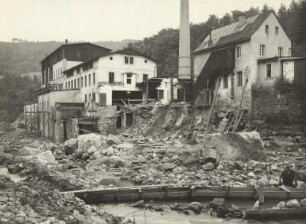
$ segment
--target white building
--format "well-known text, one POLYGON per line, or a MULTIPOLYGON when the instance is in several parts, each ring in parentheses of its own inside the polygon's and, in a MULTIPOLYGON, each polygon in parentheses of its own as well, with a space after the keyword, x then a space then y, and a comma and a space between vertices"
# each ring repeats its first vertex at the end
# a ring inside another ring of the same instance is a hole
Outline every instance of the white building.
POLYGON ((137 83, 141 83, 156 76, 156 65, 155 61, 147 57, 132 49, 125 49, 123 50, 115 51, 103 56, 97 57, 89 61, 77 65, 65 71, 64 70, 65 78, 63 82, 65 90, 74 89, 80 89, 80 101, 87 104, 93 102, 102 106, 110 106, 119 103, 136 100, 141 101, 143 98, 143 92, 137 85, 137 83))
POLYGON ((207 88, 216 89, 217 81, 221 77, 221 85, 219 89, 219 93, 222 100, 226 101, 232 104, 236 104, 241 100, 241 96, 247 79, 249 80, 245 93, 244 104, 247 108, 251 106, 251 85, 260 85, 271 81, 275 77, 280 75, 277 67, 269 65, 270 75, 266 75, 267 66, 263 72, 262 63, 258 62, 267 58, 291 57, 291 42, 288 36, 285 32, 277 18, 276 14, 272 10, 258 15, 247 18, 241 16, 239 21, 223 27, 213 30, 204 40, 194 52, 194 75, 196 83, 196 90, 198 93, 207 88))

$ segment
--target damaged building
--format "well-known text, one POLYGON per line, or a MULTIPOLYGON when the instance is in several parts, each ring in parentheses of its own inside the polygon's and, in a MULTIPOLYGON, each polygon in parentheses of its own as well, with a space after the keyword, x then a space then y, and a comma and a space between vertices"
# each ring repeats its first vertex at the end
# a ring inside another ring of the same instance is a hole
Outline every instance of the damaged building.
MULTIPOLYGON (((267 11, 262 13, 248 18, 241 16, 238 21, 226 26, 213 30, 209 34, 193 53, 194 57, 195 94, 201 106, 210 106, 212 103, 212 96, 217 93, 219 105, 224 111, 237 108, 241 104, 244 109, 248 112, 248 117, 254 119, 257 104, 254 104, 254 89, 264 86, 264 87, 272 90, 277 79, 287 79, 292 82, 305 79, 306 58, 300 57, 291 57, 291 41, 279 21, 274 11, 267 11)), ((261 114, 258 112, 256 116, 261 114)))

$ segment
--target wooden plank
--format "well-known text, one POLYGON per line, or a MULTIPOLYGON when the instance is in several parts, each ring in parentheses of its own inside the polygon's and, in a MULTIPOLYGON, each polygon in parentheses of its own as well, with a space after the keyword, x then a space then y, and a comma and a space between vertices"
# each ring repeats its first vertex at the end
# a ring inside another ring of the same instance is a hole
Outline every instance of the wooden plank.
POLYGON ((286 209, 265 209, 251 210, 247 210, 246 213, 246 218, 249 219, 256 219, 260 220, 260 219, 264 220, 271 219, 280 219, 295 218, 293 219, 302 218, 306 218, 306 208, 290 208, 286 209))

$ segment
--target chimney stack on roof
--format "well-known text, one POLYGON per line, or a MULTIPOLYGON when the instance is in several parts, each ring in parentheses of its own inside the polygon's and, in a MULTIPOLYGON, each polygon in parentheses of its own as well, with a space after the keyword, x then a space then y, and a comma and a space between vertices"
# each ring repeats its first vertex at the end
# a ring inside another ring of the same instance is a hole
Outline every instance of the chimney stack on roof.
POLYGON ((65 39, 65 44, 68 44, 68 39, 65 39))
POLYGON ((240 17, 239 15, 238 25, 239 27, 243 26, 246 22, 246 18, 244 14, 243 13, 240 17))

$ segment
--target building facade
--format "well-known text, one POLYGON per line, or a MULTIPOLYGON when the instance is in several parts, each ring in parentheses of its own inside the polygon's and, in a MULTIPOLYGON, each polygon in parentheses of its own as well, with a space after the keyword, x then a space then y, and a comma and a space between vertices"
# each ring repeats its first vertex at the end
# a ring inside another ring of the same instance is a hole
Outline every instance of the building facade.
POLYGON ((238 21, 227 26, 222 27, 212 31, 194 52, 194 73, 196 85, 196 95, 206 88, 217 89, 218 80, 221 79, 219 90, 220 99, 229 104, 237 105, 240 101, 246 84, 243 105, 248 108, 251 108, 251 89, 252 85, 259 85, 272 82, 273 78, 280 75, 279 68, 276 64, 271 67, 271 76, 265 76, 265 71, 263 71, 259 61, 263 59, 277 57, 275 58, 291 57, 291 42, 278 20, 277 17, 273 11, 268 11, 250 18, 240 17, 238 21))

